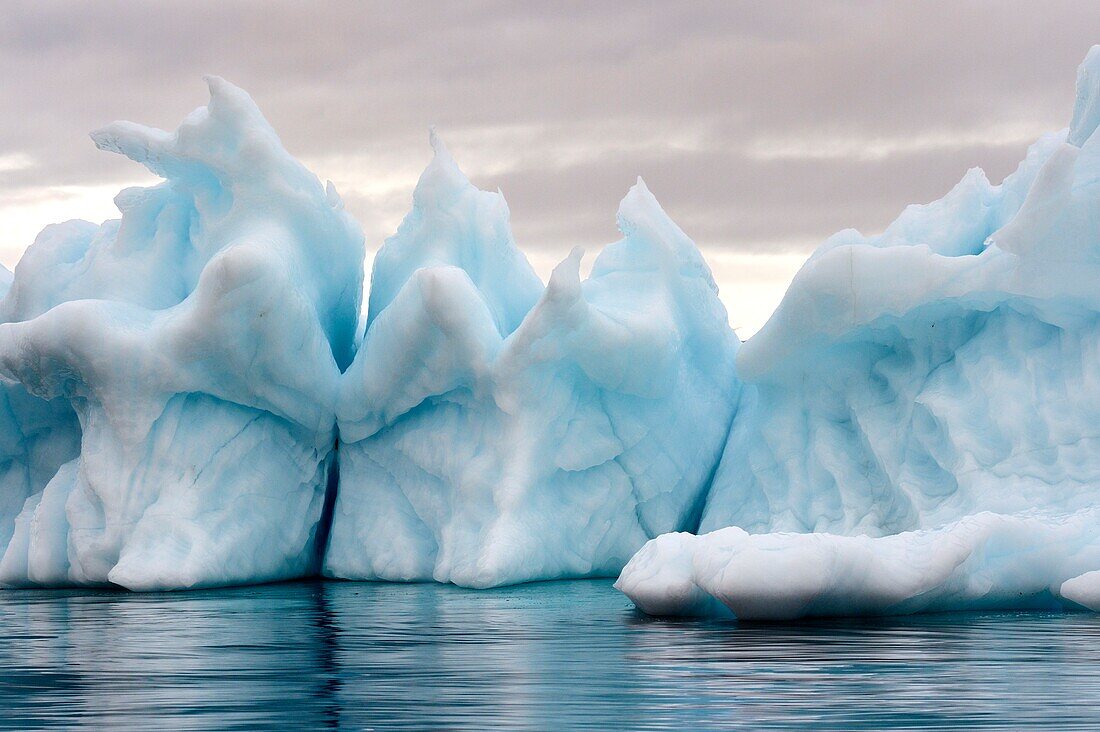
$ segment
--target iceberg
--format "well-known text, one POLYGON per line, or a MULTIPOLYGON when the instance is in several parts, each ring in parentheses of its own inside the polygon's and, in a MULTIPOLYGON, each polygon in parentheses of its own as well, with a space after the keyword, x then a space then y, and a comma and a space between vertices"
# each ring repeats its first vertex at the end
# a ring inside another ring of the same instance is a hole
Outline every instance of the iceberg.
POLYGON ((619 205, 620 240, 603 248, 584 279, 577 248, 542 283, 514 241, 504 195, 475 188, 433 131, 433 157, 414 190, 412 210, 375 257, 364 311, 364 237, 335 190, 294 161, 246 92, 209 77, 210 99, 171 133, 120 121, 92 134, 96 145, 143 164, 165 181, 117 195, 121 218, 98 225, 74 220, 45 228, 12 272, 0 271, 0 584, 7 586, 108 586, 152 590, 243 584, 318 575, 351 580, 437 581, 478 588, 552 578, 610 576, 644 613, 751 619, 1001 608, 1100 609, 1100 334, 1100 50, 1096 47, 1079 70, 1077 102, 1069 129, 1040 137, 1016 171, 996 186, 975 168, 941 201, 908 208, 881 236, 839 232, 811 255, 765 328, 743 345, 734 337, 707 263, 639 178, 619 205))
POLYGON ((737 344, 709 270, 695 246, 669 219, 640 179, 622 202, 617 219, 624 238, 601 251, 587 280, 579 277, 582 252, 576 249, 555 269, 545 288, 513 241, 503 195, 477 190, 463 175, 438 137, 431 135, 435 156, 416 186, 413 210, 375 258, 363 343, 341 383, 338 406, 340 479, 323 573, 345 579, 433 580, 477 588, 559 577, 613 576, 645 541, 665 532, 695 527, 737 403, 739 387, 732 367, 737 344))
POLYGON ((768 618, 989 608, 1100 607, 1100 559, 1094 539, 1100 532, 1100 197, 1100 46, 1093 48, 1079 70, 1077 100, 1070 129, 1038 139, 1013 175, 994 186, 975 168, 940 202, 909 208, 879 237, 844 230, 824 243, 798 273, 774 316, 736 355, 743 395, 701 519, 700 536, 667 535, 648 543, 625 568, 617 584, 646 612, 768 618))
POLYGON ((0 424, 0 538, 5 538, 0 577, 4 585, 115 585, 132 589, 172 589, 268 581, 316 573, 324 546, 326 497, 332 502, 336 403, 340 370, 352 361, 362 287, 363 236, 335 193, 289 156, 249 96, 221 79, 210 77, 210 103, 189 115, 174 133, 119 122, 92 134, 97 147, 126 155, 166 180, 158 186, 123 190, 115 200, 123 217, 99 226, 77 220, 46 228, 19 263, 0 307, 0 366, 6 410, 0 424))

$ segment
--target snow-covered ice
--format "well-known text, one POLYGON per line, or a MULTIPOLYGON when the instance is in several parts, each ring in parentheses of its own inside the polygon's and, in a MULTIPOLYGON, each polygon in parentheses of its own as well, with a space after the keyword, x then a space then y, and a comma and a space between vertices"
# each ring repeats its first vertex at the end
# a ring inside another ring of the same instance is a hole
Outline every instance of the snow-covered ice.
POLYGON ((879 237, 844 230, 827 241, 801 269, 773 317, 736 357, 744 393, 701 522, 702 537, 662 537, 642 550, 621 575, 620 585, 644 610, 694 613, 721 606, 747 618, 1029 605, 1047 596, 1096 605, 1096 580, 1072 578, 1100 567, 1091 539, 1100 529, 1100 287, 1100 47, 1095 47, 1079 71, 1077 103, 1070 130, 1045 136, 1033 145, 1017 171, 996 187, 974 169, 942 200, 908 209, 879 237))

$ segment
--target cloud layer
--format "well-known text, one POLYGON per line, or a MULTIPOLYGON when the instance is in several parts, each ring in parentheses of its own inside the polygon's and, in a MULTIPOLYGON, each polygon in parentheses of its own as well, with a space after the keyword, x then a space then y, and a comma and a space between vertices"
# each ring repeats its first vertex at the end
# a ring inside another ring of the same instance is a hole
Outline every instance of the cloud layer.
POLYGON ((1091 2, 866 4, 860 3, 575 3, 530 4, 483 2, 444 7, 417 3, 43 3, 10 5, 0 31, 0 59, 6 76, 0 94, 0 260, 12 265, 37 228, 58 216, 110 216, 110 190, 147 180, 125 160, 96 152, 86 132, 119 117, 170 128, 205 98, 200 75, 215 72, 251 91, 290 150, 323 178, 333 179, 367 233, 369 250, 377 247, 407 209, 415 177, 429 158, 425 128, 435 123, 475 184, 503 190, 511 206, 516 237, 542 271, 577 243, 593 249, 615 238, 614 213, 619 198, 640 173, 670 213, 706 252, 736 263, 749 253, 771 258, 752 278, 715 266, 727 305, 754 315, 730 317, 754 331, 801 255, 836 229, 852 226, 872 232, 888 223, 906 203, 940 197, 970 166, 981 165, 996 180, 1012 170, 1030 138, 1067 124, 1073 97, 1074 70, 1100 29, 1100 5, 1091 2), (775 277, 766 296, 759 295, 763 270, 775 277), (741 285, 757 294, 738 297, 741 285))

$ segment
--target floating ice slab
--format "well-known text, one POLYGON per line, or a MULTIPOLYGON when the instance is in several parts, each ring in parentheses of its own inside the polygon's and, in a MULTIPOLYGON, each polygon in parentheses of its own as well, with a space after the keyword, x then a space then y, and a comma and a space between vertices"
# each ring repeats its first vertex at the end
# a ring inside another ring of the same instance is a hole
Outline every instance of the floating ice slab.
POLYGON ((788 533, 750 534, 734 526, 698 536, 682 533, 664 535, 648 543, 627 565, 615 586, 631 597, 639 609, 650 614, 785 620, 805 617, 908 614, 918 612, 987 609, 1096 609, 1100 586, 1093 568, 1100 567, 1100 510, 1089 509, 1065 516, 977 514, 937 529, 911 531, 877 538, 816 533, 788 533))

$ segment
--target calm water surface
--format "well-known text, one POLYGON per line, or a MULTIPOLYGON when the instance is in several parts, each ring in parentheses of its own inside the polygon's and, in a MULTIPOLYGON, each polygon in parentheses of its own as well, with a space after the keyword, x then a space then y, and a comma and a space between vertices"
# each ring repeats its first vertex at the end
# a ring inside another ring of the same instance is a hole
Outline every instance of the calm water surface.
POLYGON ((527 729, 902 728, 1100 728, 1100 616, 1081 614, 973 614, 785 625, 743 625, 646 619, 604 580, 536 584, 482 593, 441 586, 304 582, 229 590, 167 594, 0 590, 0 718, 11 728, 253 729, 259 727, 371 729, 527 729))

